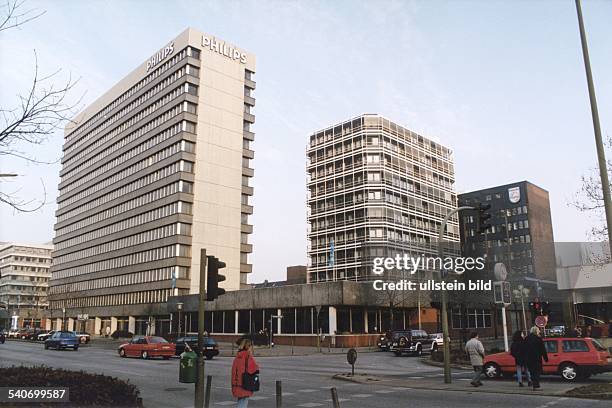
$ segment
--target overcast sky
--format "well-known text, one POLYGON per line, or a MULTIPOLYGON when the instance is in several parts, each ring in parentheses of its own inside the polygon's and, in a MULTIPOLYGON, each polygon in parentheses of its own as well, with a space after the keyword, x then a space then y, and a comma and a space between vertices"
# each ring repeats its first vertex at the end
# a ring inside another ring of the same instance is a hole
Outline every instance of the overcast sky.
MULTIPOLYGON (((536 1, 214 1, 26 1, 26 7, 47 10, 41 18, 18 29, 0 33, 0 106, 5 109, 16 105, 16 95, 27 91, 33 73, 34 49, 42 71, 49 73, 61 68, 57 84, 69 75, 80 80, 72 95, 75 100, 83 94, 83 105, 89 104, 188 26, 210 33, 255 53, 257 57, 256 123, 254 197, 253 272, 251 281, 284 279, 285 266, 306 263, 305 153, 307 134, 362 113, 377 113, 454 149, 456 189, 459 193, 527 179, 550 192, 555 240, 560 241, 584 241, 596 218, 586 216, 567 206, 580 186, 580 177, 596 166, 596 154, 574 0, 536 1)), ((0 172, 18 172, 19 179, 1 185, 3 191, 19 190, 26 198, 41 195, 44 181, 50 203, 37 213, 17 214, 0 207, 0 240, 39 243, 52 240, 59 165, 33 166, 6 160, 0 163, 0 172)), ((582 0, 603 133, 609 135, 612 119, 612 0, 582 0)), ((59 132, 35 152, 40 159, 59 160, 63 134, 59 132)))

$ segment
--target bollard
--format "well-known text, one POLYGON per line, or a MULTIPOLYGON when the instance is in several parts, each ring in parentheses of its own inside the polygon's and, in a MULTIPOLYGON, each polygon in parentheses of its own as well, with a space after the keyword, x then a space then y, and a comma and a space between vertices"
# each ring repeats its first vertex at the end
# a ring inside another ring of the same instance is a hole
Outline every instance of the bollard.
POLYGON ((212 380, 212 376, 208 374, 206 382, 205 395, 205 408, 209 408, 210 406, 211 385, 212 380))
POLYGON ((276 383, 276 408, 281 408, 282 406, 282 384, 280 380, 277 380, 276 383))
POLYGON ((331 390, 332 400, 333 408, 340 408, 337 392, 337 391, 335 387, 332 387, 331 390))

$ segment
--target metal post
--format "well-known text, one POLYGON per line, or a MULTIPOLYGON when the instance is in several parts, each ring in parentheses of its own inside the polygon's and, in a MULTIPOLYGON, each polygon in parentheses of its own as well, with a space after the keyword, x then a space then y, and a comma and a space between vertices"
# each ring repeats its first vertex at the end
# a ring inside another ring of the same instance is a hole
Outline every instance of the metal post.
POLYGON ((211 390, 212 376, 210 375, 208 375, 206 380, 205 399, 205 408, 209 408, 210 406, 211 390))
POLYGON ((504 333, 504 343, 505 351, 508 353, 509 349, 507 330, 506 310, 505 303, 502 307, 502 321, 504 333))
MULTIPOLYGON (((446 290, 441 290, 441 315, 443 335, 444 367, 444 383, 451 384, 450 358, 450 347, 447 308, 447 299, 446 290)), ((463 210, 472 210, 476 207, 466 206, 461 206, 449 212, 441 224, 439 229, 438 246, 438 253, 440 258, 444 258, 444 247, 443 249, 444 235, 446 225, 449 219, 456 213, 463 210)), ((443 271, 440 269, 440 277, 441 281, 444 280, 443 271)))
POLYGON ((524 328, 525 331, 527 331, 527 325, 525 309, 524 304, 523 294, 521 292, 521 299, 522 313, 524 328))
POLYGON ((202 408, 204 405, 204 381, 205 365, 203 353, 205 313, 205 294, 207 262, 206 249, 202 248, 200 258, 200 273, 198 315, 198 343, 197 374, 197 378, 195 386, 195 408, 202 408))
POLYGON ((602 139, 597 103, 594 87, 594 83, 591 70, 589 53, 583 19, 580 0, 576 0, 576 5, 583 55, 588 87, 592 117, 598 160, 606 218, 607 226, 607 230, 609 243, 612 249, 612 205, 609 179, 607 169, 607 165, 604 147, 602 139))
POLYGON ((340 408, 340 406, 338 398, 337 391, 335 387, 332 387, 330 391, 331 391, 332 400, 333 406, 333 408, 340 408))
POLYGON ((281 408, 282 406, 282 384, 280 380, 276 380, 276 408, 281 408))

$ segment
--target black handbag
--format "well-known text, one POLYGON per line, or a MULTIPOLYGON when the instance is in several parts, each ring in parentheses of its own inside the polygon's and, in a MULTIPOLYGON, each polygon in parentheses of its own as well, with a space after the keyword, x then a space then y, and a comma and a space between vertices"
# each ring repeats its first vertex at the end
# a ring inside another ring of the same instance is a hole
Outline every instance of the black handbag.
POLYGON ((248 364, 249 356, 246 357, 245 364, 245 370, 242 376, 242 388, 248 391, 256 392, 260 390, 260 386, 259 369, 253 373, 248 373, 248 364))

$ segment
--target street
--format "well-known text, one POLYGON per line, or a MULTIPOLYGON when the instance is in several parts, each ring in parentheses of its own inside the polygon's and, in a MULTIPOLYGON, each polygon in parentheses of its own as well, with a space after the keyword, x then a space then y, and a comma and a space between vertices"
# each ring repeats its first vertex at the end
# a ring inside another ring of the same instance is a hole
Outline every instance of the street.
MULTIPOLYGON (((411 407, 465 407, 482 406, 538 408, 547 407, 598 407, 608 406, 606 402, 553 396, 535 395, 527 390, 522 394, 500 394, 484 390, 492 381, 485 381, 485 386, 475 393, 469 385, 470 371, 453 370, 454 383, 465 385, 465 391, 442 391, 396 386, 387 382, 362 384, 331 379, 334 374, 349 372, 350 368, 344 354, 314 355, 309 356, 265 357, 256 358, 261 368, 262 389, 252 398, 249 407, 275 407, 275 380, 282 380, 283 394, 283 406, 288 407, 331 407, 330 387, 337 387, 341 407, 403 407, 409 399, 411 407)), ((113 376, 128 380, 139 387, 145 407, 187 408, 193 406, 193 385, 178 383, 178 359, 165 360, 147 360, 119 357, 115 351, 90 345, 81 347, 78 352, 70 351, 43 350, 43 344, 15 341, 7 341, 0 349, 0 365, 30 365, 43 364, 51 367, 81 370, 113 376)), ((372 352, 359 354, 356 366, 356 374, 383 375, 415 381, 442 381, 442 369, 423 364, 418 358, 397 358, 390 353, 372 352)), ((213 375, 211 406, 234 406, 235 402, 231 395, 229 376, 232 357, 219 357, 206 362, 206 375, 213 375)), ((543 383, 544 388, 559 382, 551 378, 543 383)))

